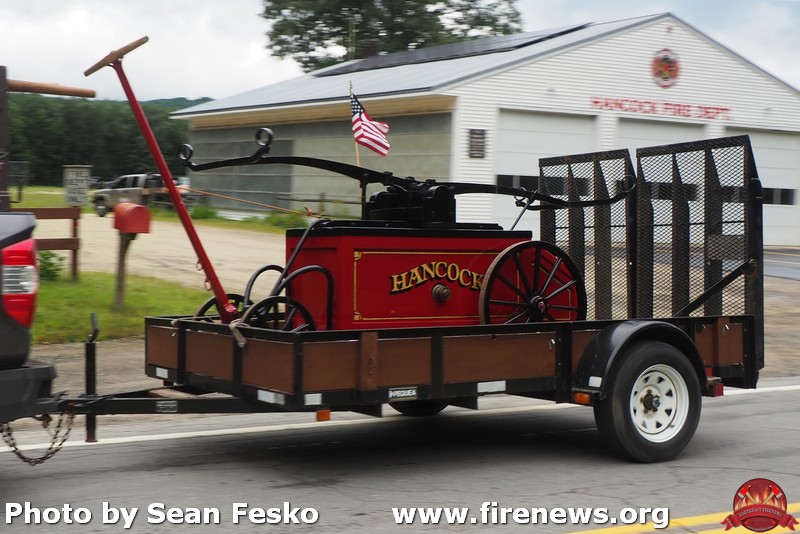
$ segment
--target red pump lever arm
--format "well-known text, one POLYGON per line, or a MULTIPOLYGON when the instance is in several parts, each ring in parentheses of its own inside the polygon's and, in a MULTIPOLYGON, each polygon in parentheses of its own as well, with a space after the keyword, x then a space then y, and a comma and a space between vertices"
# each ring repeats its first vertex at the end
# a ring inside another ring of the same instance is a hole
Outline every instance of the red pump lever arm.
POLYGON ((167 188, 171 200, 188 236, 215 297, 222 322, 229 323, 238 316, 237 308, 229 300, 218 278, 204 249, 185 206, 178 191, 171 173, 141 106, 135 96, 123 69, 121 60, 124 55, 142 45, 148 41, 148 37, 144 37, 112 52, 84 72, 85 76, 90 75, 106 65, 110 65, 117 73, 136 120, 167 188))

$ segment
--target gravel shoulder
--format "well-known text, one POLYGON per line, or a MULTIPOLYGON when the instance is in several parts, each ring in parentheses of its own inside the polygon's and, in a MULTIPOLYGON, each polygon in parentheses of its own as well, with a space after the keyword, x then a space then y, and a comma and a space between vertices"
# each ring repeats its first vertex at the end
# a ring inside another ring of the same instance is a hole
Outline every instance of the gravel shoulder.
MULTIPOLYGON (((262 265, 275 263, 281 265, 285 263, 284 237, 281 235, 199 226, 195 228, 219 279, 228 292, 241 293, 253 271, 262 265)), ((185 232, 179 223, 152 221, 150 233, 138 235, 129 246, 126 261, 126 273, 156 277, 190 287, 203 288, 205 276, 197 267, 197 257, 185 232)), ((113 228, 113 216, 99 217, 94 214, 84 214, 79 223, 80 250, 79 255, 79 271, 86 271, 115 273, 117 269, 119 245, 119 232, 113 228)), ((39 220, 34 235, 39 238, 69 237, 71 221, 57 220, 39 220)))

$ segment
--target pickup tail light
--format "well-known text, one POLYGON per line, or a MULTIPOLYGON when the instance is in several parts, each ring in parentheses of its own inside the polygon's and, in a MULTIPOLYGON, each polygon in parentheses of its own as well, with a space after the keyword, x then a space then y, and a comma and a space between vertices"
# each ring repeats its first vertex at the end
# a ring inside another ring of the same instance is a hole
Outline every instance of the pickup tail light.
POLYGON ((0 290, 4 310, 7 315, 26 328, 31 328, 34 316, 39 283, 36 242, 32 237, 17 243, 3 248, 2 252, 0 290))

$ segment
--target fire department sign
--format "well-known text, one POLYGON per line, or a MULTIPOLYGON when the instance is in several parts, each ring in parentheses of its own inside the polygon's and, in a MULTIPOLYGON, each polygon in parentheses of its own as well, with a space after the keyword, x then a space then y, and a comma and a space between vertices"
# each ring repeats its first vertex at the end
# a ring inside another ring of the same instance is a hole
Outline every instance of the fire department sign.
POLYGON ((670 50, 665 48, 660 50, 654 55, 651 66, 652 76, 656 84, 663 88, 668 88, 674 85, 678 79, 680 68, 679 60, 676 54, 670 50))

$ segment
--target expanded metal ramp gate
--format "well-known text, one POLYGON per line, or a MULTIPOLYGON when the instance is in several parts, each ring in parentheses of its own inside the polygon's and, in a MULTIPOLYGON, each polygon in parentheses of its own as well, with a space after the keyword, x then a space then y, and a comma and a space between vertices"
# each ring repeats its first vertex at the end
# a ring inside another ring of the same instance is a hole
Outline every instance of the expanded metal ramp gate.
MULTIPOLYGON (((635 190, 625 201, 609 206, 542 211, 540 237, 565 249, 584 274, 589 304, 587 319, 609 319, 750 314, 763 318, 762 244, 761 189, 748 136, 739 136, 637 149, 635 173, 628 150, 620 150, 544 159, 540 160, 541 191, 568 200, 604 199, 635 182, 635 190)), ((763 331, 763 321, 757 321, 758 339, 763 331)), ((759 363, 763 361, 763 346, 757 349, 759 363)))

